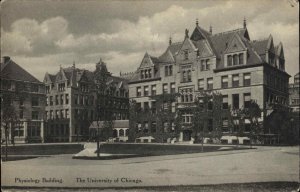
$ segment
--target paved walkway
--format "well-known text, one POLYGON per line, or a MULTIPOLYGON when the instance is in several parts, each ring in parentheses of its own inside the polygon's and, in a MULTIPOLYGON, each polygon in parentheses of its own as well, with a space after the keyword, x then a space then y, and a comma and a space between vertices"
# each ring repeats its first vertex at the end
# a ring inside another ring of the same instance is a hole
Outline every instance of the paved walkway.
POLYGON ((2 163, 1 175, 1 181, 3 186, 32 186, 36 187, 40 186, 77 187, 89 187, 148 186, 185 185, 197 185, 210 184, 233 183, 263 182, 274 181, 299 181, 299 147, 260 147, 257 149, 253 149, 233 151, 225 151, 161 156, 143 157, 109 160, 86 160, 72 159, 72 155, 59 155, 48 157, 42 157, 34 159, 6 162, 2 163))

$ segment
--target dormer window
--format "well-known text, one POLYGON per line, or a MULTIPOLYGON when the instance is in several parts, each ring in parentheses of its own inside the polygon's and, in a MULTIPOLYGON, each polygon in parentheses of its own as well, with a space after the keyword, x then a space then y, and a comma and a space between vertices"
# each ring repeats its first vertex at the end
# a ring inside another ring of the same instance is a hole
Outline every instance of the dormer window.
POLYGON ((233 54, 227 55, 227 66, 233 66, 245 64, 244 58, 245 56, 244 54, 246 53, 235 53, 233 54))
POLYGON ((167 66, 165 66, 165 76, 172 76, 173 74, 173 66, 171 65, 167 66))
POLYGON ((152 77, 152 74, 151 69, 143 69, 145 70, 141 70, 140 73, 140 78, 143 79, 147 79, 152 77))

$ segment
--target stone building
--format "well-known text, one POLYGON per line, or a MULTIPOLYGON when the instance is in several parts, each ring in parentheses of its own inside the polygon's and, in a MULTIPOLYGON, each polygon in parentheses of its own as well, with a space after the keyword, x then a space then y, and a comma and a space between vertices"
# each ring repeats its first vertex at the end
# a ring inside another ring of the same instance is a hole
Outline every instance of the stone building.
POLYGON ((294 83, 289 84, 289 105, 292 109, 292 111, 297 112, 299 112, 300 110, 299 111, 300 99, 299 95, 300 93, 300 88, 299 73, 297 73, 294 77, 294 83))
POLYGON ((46 73, 44 80, 46 86, 47 102, 46 108, 47 126, 47 142, 61 142, 84 141, 90 138, 89 127, 92 122, 96 120, 105 120, 110 117, 113 120, 121 120, 128 119, 128 92, 127 81, 121 78, 113 76, 107 71, 106 64, 101 60, 96 64, 96 68, 93 72, 88 70, 76 68, 75 62, 72 67, 64 68, 60 67, 59 71, 54 75, 46 73), (98 91, 104 89, 103 87, 99 88, 99 83, 96 79, 96 73, 102 70, 104 71, 105 79, 105 90, 102 95, 98 91))
MULTIPOLYGON (((285 72, 285 65, 284 52, 282 42, 275 46, 272 35, 263 40, 251 40, 244 20, 243 27, 234 30, 213 34, 211 26, 209 31, 202 28, 197 22, 192 34, 186 29, 183 41, 179 42, 172 42, 171 38, 165 51, 158 57, 152 56, 147 53, 145 54, 137 71, 131 76, 129 84, 129 98, 134 99, 142 110, 157 111, 155 95, 180 94, 175 100, 168 102, 171 110, 170 114, 182 109, 185 111, 182 115, 183 123, 190 124, 193 118, 193 114, 188 109, 189 104, 193 104, 196 98, 200 96, 203 91, 210 92, 220 92, 223 96, 223 106, 227 109, 229 105, 234 109, 246 108, 250 100, 255 100, 264 112, 261 116, 261 122, 272 111, 271 103, 277 103, 283 105, 288 105, 288 81, 290 76, 285 72)), ((152 137, 156 140, 166 140, 165 138, 171 139, 175 136, 178 141, 187 141, 191 140, 192 129, 187 126, 182 126, 176 134, 175 130, 174 117, 164 122, 157 122, 157 118, 146 115, 150 118, 143 117, 144 113, 140 113, 136 118, 136 127, 131 128, 136 130, 137 134, 137 138, 147 136, 152 137)), ((235 131, 228 128, 228 120, 224 118, 222 127, 216 127, 212 121, 210 126, 214 129, 222 129, 224 135, 234 135, 235 131)), ((245 120, 245 132, 249 132, 249 122, 245 120)), ((272 129, 266 128, 265 133, 271 134, 272 129)))
POLYGON ((5 139, 5 133, 3 125, 4 120, 3 118, 3 114, 7 105, 11 105, 14 106, 15 115, 13 123, 11 123, 9 133, 9 137, 10 141, 14 140, 15 143, 23 143, 40 142, 44 142, 44 122, 45 102, 46 104, 45 95, 45 89, 44 84, 37 79, 8 57, 7 56, 2 58, 1 63, 1 123, 1 139, 5 139))

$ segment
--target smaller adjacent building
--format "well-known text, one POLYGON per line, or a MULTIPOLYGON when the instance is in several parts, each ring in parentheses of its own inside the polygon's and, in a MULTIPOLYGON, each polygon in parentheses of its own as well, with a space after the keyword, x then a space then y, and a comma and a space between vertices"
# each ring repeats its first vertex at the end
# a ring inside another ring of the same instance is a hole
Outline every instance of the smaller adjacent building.
MULTIPOLYGON (((111 127, 113 130, 113 137, 108 139, 111 141, 114 142, 126 142, 128 141, 129 129, 129 120, 114 120, 116 121, 112 121, 112 127, 111 127)), ((98 133, 101 134, 101 130, 103 130, 105 126, 105 121, 93 121, 89 128, 90 130, 90 134, 92 139, 96 139, 96 138, 98 135, 98 133)))
POLYGON ((298 112, 300 111, 299 107, 300 103, 300 96, 299 98, 300 89, 299 82, 300 84, 299 77, 299 71, 294 77, 294 83, 289 84, 289 104, 293 112, 298 112))
POLYGON ((12 60, 10 57, 7 56, 2 58, 1 63, 1 126, 1 139, 2 141, 6 139, 5 134, 5 130, 8 130, 9 140, 10 142, 21 143, 44 142, 44 116, 46 99, 45 101, 45 85, 12 60), (15 110, 11 110, 10 116, 7 115, 9 106, 13 106, 15 110), (7 120, 7 124, 3 122, 7 120))
POLYGON ((65 68, 60 67, 59 71, 55 74, 46 73, 44 80, 46 88, 47 100, 46 109, 47 129, 46 134, 47 142, 63 142, 86 141, 90 139, 89 127, 92 122, 97 120, 102 121, 109 119, 112 120, 124 120, 128 119, 128 105, 129 101, 128 96, 128 89, 127 80, 112 75, 107 69, 106 64, 101 60, 95 65, 96 69, 92 71, 77 68, 74 62, 73 66, 65 68))

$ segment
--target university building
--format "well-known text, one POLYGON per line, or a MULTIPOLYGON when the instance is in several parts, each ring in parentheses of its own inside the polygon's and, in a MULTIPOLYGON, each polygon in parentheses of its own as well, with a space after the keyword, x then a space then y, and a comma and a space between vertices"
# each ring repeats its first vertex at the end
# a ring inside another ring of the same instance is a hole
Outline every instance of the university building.
MULTIPOLYGON (((217 92, 222 94, 223 105, 225 109, 230 106, 234 109, 246 108, 250 100, 255 100, 263 111, 260 121, 263 121, 266 116, 272 113, 272 103, 288 106, 288 88, 289 76, 285 70, 285 63, 284 52, 282 42, 275 46, 272 35, 263 40, 251 40, 244 20, 243 27, 234 30, 213 34, 211 26, 209 31, 203 29, 197 22, 191 36, 186 28, 184 38, 182 42, 172 42, 171 38, 166 49, 160 56, 156 57, 146 53, 143 58, 139 67, 131 76, 129 84, 129 98, 134 99, 143 113, 139 113, 135 119, 136 126, 132 127, 139 142, 166 141, 170 141, 175 137, 177 141, 188 141, 192 140, 193 130, 190 126, 194 115, 188 110, 197 97, 201 97, 201 92, 217 92), (157 97, 163 97, 162 103, 164 107, 169 107, 169 114, 167 118, 162 121, 158 112, 157 97), (177 110, 182 110, 182 120, 184 125, 176 131, 175 115, 177 110), (171 95, 178 95, 173 99, 165 99, 164 95, 171 95), (144 111, 150 111, 150 113, 144 113, 144 111), (157 113, 159 115, 150 115, 157 113)), ((213 121, 208 121, 212 130, 221 129, 224 135, 235 135, 234 130, 228 128, 228 120, 224 119, 221 127, 214 125, 213 121)), ((264 130, 264 134, 272 134, 272 128, 269 127, 264 130)), ((245 120, 245 132, 249 132, 249 121, 245 120)))
POLYGON ((297 112, 299 112, 300 110, 299 111, 300 99, 299 95, 300 93, 300 88, 299 73, 297 73, 294 77, 294 83, 289 84, 289 104, 292 109, 292 111, 297 112))
POLYGON ((21 143, 44 142, 44 116, 46 99, 45 98, 45 88, 44 84, 37 79, 13 61, 10 57, 7 56, 2 58, 1 63, 1 133, 1 140, 5 140, 5 130, 4 126, 6 120, 3 118, 7 112, 7 106, 14 106, 14 114, 10 114, 12 119, 10 124, 8 133, 10 142, 21 143))
POLYGON ((103 121, 109 118, 112 120, 123 120, 128 119, 128 88, 127 81, 121 78, 113 76, 107 71, 106 65, 101 59, 96 65, 95 71, 91 71, 83 69, 76 68, 75 63, 71 67, 65 68, 60 67, 59 71, 55 75, 46 73, 44 80, 46 88, 47 101, 46 106, 46 111, 47 127, 46 134, 47 142, 62 142, 85 141, 89 139, 91 135, 89 128, 93 121, 99 120, 103 121), (101 82, 98 82, 96 76, 101 70, 103 72, 105 83, 100 87, 101 82), (104 90, 100 95, 99 90, 104 90))

